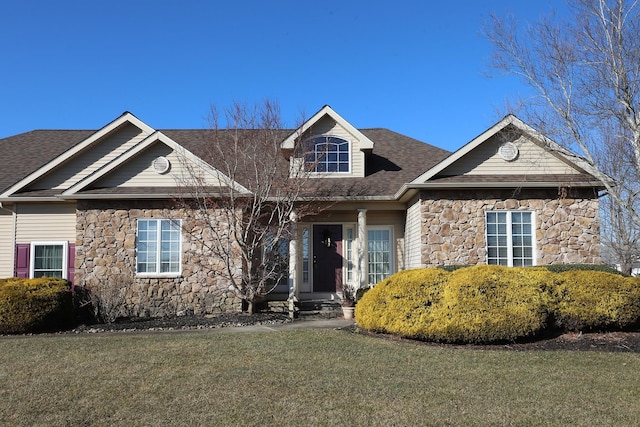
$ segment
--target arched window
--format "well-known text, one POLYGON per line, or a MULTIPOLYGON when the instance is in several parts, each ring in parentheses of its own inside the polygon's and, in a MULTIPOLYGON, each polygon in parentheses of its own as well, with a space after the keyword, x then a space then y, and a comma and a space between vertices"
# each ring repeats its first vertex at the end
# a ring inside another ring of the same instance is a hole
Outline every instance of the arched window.
POLYGON ((307 140, 305 146, 307 149, 306 161, 310 166, 311 171, 320 173, 333 172, 337 172, 346 173, 350 172, 350 145, 349 141, 337 137, 327 136, 317 136, 307 140))

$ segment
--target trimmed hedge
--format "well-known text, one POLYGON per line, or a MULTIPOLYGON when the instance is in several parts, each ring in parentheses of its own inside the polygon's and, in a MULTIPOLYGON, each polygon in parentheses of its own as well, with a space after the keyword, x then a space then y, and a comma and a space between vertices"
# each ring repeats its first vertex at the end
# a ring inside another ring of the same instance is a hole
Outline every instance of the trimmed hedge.
POLYGON ((382 332, 387 332, 403 336, 416 337, 428 337, 425 328, 433 322, 432 312, 434 307, 442 297, 443 287, 451 273, 439 269, 417 269, 403 271, 389 277, 382 281, 363 295, 356 307, 355 314, 358 324, 365 329, 382 332))
POLYGON ((72 297, 69 282, 63 279, 47 278, 30 279, 11 278, 0 280, 0 333, 23 333, 55 330, 66 325, 72 318, 73 312, 72 297))
POLYGON ((508 268, 494 265, 472 267, 455 271, 445 286, 444 294, 441 302, 435 310, 431 338, 439 341, 450 342, 488 342, 512 340, 537 334, 547 326, 548 317, 548 308, 552 299, 550 290, 554 275, 546 271, 523 268, 508 268))
POLYGON ((559 274, 561 282, 555 289, 556 300, 555 311, 556 323, 564 330, 586 330, 616 328, 627 328, 636 324, 640 318, 640 279, 631 277, 623 277, 619 275, 596 271, 569 271, 559 274))
POLYGON ((636 325, 640 322, 640 279, 597 271, 574 271, 555 273, 543 268, 513 268, 487 265, 458 269, 451 273, 438 268, 432 268, 403 271, 386 279, 364 294, 356 307, 356 318, 359 326, 368 330, 395 334, 406 337, 435 341, 476 343, 485 342, 511 341, 540 334, 551 328, 559 327, 565 330, 624 328, 636 325))
POLYGON ((552 272, 559 273, 570 271, 596 271, 619 275, 626 276, 625 274, 613 268, 606 265, 588 264, 553 264, 549 265, 541 266, 533 268, 544 268, 552 272))

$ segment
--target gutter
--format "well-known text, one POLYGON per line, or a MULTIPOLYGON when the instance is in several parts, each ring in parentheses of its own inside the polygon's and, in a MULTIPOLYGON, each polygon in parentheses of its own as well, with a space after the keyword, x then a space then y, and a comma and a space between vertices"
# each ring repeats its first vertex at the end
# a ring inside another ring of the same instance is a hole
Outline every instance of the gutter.
POLYGON ((504 182, 478 182, 456 183, 425 183, 405 184, 396 192, 395 197, 400 200, 404 194, 410 190, 433 189, 466 189, 489 188, 556 188, 564 184, 573 187, 602 187, 602 183, 598 181, 585 181, 577 183, 541 182, 530 182, 516 181, 510 182, 506 181, 504 182))

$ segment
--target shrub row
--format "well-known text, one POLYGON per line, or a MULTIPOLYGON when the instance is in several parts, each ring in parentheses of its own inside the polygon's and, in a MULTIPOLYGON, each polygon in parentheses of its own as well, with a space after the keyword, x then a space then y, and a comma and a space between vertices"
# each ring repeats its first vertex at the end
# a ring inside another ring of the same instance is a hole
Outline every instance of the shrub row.
POLYGON ((64 326, 72 319, 73 313, 72 296, 69 282, 63 279, 47 278, 30 279, 10 278, 8 279, 0 279, 0 333, 23 333, 55 330, 64 326))
POLYGON ((473 343, 512 340, 534 336, 552 328, 567 330, 581 330, 625 328, 638 324, 640 320, 640 279, 599 271, 568 271, 556 273, 543 268, 512 268, 497 266, 477 266, 450 271, 434 268, 403 271, 384 280, 366 293, 356 307, 356 318, 359 326, 369 330, 391 333, 406 337, 445 342, 469 342, 473 343))

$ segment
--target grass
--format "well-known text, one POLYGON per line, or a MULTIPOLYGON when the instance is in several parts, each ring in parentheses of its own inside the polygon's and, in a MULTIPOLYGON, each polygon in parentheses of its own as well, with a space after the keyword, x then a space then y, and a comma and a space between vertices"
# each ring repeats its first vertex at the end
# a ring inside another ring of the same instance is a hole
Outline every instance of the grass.
POLYGON ((404 425, 637 425, 640 415, 640 354, 624 353, 570 352, 514 352, 443 348, 396 342, 331 330, 302 330, 267 333, 189 332, 165 334, 101 334, 97 335, 9 337, 0 338, 0 425, 25 426, 198 425, 369 425, 373 426, 404 425))

